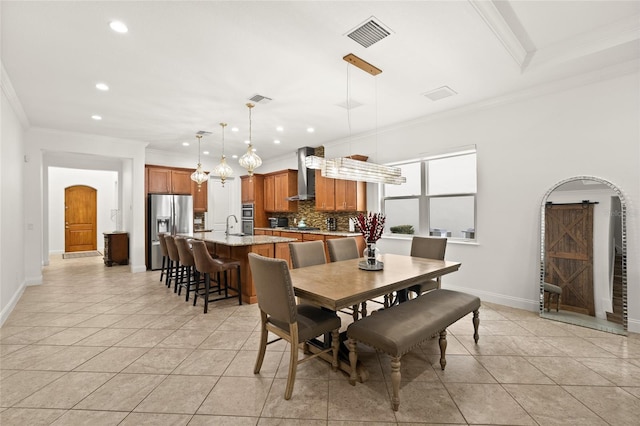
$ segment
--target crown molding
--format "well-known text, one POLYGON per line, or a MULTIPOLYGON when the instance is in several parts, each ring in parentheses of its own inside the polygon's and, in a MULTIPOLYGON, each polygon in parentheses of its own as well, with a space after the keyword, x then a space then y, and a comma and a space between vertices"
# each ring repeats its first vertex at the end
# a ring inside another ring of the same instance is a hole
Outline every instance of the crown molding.
POLYGON ((9 103, 16 114, 20 123, 25 129, 30 127, 30 123, 22 105, 17 95, 6 70, 4 64, 0 64, 1 68, 0 75, 0 84, 3 92, 7 98, 9 103))
POLYGON ((468 0, 472 6, 501 43, 505 49, 514 60, 519 68, 523 69, 528 59, 529 54, 523 45, 521 41, 515 34, 510 26, 496 7, 493 1, 479 0, 468 0))
POLYGON ((533 53, 532 57, 526 67, 528 71, 535 68, 553 66, 565 62, 601 52, 629 42, 640 40, 640 15, 632 15, 592 31, 584 33, 566 40, 538 50, 533 53))

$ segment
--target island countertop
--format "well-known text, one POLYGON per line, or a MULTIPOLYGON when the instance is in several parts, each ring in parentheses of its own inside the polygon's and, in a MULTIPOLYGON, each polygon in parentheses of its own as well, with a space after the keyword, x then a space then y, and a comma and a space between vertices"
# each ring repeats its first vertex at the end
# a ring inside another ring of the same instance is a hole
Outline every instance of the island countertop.
POLYGON ((234 235, 227 235, 223 232, 196 232, 184 236, 188 236, 199 240, 212 242, 218 244, 235 247, 242 246, 250 246, 267 244, 284 243, 293 242, 297 239, 284 237, 264 235, 246 235, 242 236, 234 235))
POLYGON ((283 232, 290 232, 321 235, 340 237, 355 237, 363 235, 359 232, 339 231, 327 231, 319 229, 320 230, 310 230, 302 228, 303 229, 292 227, 286 227, 266 228, 258 227, 254 230, 270 231, 283 232))

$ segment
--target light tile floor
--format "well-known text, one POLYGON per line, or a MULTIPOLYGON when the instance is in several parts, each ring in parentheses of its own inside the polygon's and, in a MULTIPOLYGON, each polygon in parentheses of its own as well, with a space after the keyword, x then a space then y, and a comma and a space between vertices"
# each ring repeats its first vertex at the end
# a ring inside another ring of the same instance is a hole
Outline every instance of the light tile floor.
POLYGON ((471 319, 465 318, 449 328, 446 371, 439 370, 437 340, 432 340, 402 358, 401 405, 397 413, 390 409, 390 370, 387 357, 362 347, 361 358, 371 375, 368 382, 350 386, 344 373, 332 371, 324 361, 316 360, 300 365, 291 401, 283 400, 287 371, 286 345, 282 341, 269 347, 260 375, 252 374, 258 346, 259 315, 257 305, 238 306, 235 300, 214 303, 205 315, 200 304, 195 308, 159 283, 159 272, 131 274, 124 266, 105 267, 99 258, 55 259, 44 270, 44 285, 29 287, 0 331, 0 425, 13 425, 299 425, 405 424, 600 425, 637 425, 640 418, 640 335, 624 337, 542 319, 537 314, 494 304, 482 303, 479 345, 473 344, 471 319))

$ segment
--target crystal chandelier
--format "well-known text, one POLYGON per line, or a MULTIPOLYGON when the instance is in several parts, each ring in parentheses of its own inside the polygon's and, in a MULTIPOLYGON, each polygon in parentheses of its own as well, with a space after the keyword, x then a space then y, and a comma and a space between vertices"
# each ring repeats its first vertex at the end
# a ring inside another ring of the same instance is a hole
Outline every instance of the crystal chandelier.
POLYGON ((249 142, 248 146, 247 151, 239 160, 240 166, 246 169, 248 173, 249 177, 253 176, 254 169, 258 168, 262 163, 261 158, 255 153, 252 145, 251 120, 251 109, 255 106, 251 102, 246 104, 249 110, 249 142))
POLYGON ((231 176, 233 172, 232 168, 226 163, 226 158, 224 152, 224 130, 227 125, 226 123, 219 123, 222 128, 222 152, 221 159, 220 163, 216 166, 212 172, 214 175, 219 177, 223 188, 227 177, 231 176))
POLYGON ((207 181, 209 177, 207 173, 202 170, 202 166, 200 160, 200 146, 202 135, 196 135, 198 142, 198 162, 196 170, 191 174, 191 180, 197 183, 198 191, 200 193, 201 184, 207 181))

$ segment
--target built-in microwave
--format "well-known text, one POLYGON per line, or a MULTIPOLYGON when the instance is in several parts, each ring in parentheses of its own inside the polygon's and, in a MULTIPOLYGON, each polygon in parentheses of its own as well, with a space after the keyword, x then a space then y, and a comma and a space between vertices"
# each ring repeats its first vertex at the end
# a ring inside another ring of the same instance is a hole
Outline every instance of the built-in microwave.
POLYGON ((252 204, 242 204, 241 213, 243 221, 244 220, 253 220, 254 218, 254 205, 252 204))

